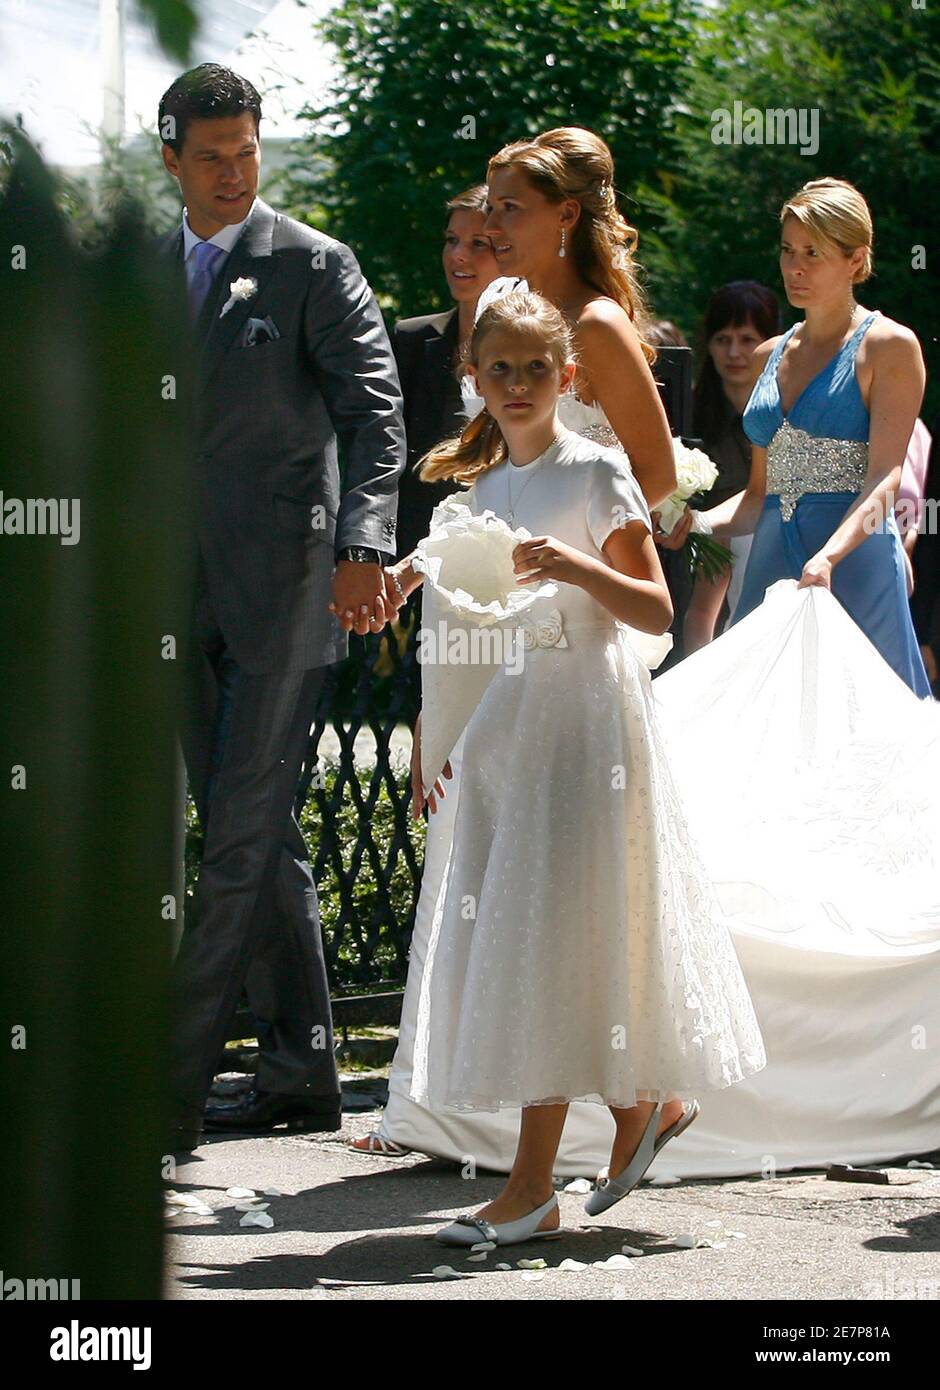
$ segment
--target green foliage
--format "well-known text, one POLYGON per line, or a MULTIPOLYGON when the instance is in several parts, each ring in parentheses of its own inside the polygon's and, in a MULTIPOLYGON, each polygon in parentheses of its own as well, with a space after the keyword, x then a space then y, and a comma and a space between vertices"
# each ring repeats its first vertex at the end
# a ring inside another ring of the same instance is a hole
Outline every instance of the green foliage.
POLYGON ((744 277, 760 279, 781 293, 778 267, 779 211, 782 201, 809 180, 828 175, 845 178, 856 184, 871 204, 875 226, 875 277, 858 292, 862 301, 914 327, 937 371, 935 328, 940 300, 938 259, 928 254, 926 270, 912 270, 912 247, 930 244, 940 217, 940 11, 869 0, 773 0, 758 9, 740 0, 728 0, 703 15, 688 90, 688 107, 678 125, 682 172, 670 197, 661 201, 664 228, 656 263, 657 307, 688 327, 695 324, 711 290, 722 281, 744 277), (819 150, 814 155, 801 155, 798 145, 726 145, 712 143, 712 113, 720 107, 730 111, 737 100, 746 108, 805 108, 819 111, 819 150))
POLYGON ((85 249, 97 248, 106 237, 115 214, 127 204, 137 208, 145 220, 148 233, 155 238, 179 223, 181 212, 179 187, 162 163, 160 139, 154 129, 128 141, 108 140, 102 144, 101 164, 82 174, 59 178, 58 202, 68 219, 73 234, 85 249))
POLYGON ((198 19, 195 7, 186 0, 137 0, 139 10, 152 21, 159 43, 165 54, 184 64, 189 62, 192 43, 198 29, 198 19))
POLYGON ((605 136, 616 158, 621 207, 638 228, 653 310, 694 335, 710 292, 731 278, 754 277, 779 290, 777 216, 782 200, 810 179, 832 174, 855 182, 872 204, 876 229, 876 275, 861 298, 917 330, 936 376, 937 261, 928 254, 926 270, 912 270, 912 247, 928 246, 940 216, 940 16, 935 5, 921 8, 879 0, 771 0, 757 8, 747 0, 627 0, 623 4, 586 0, 513 0, 487 7, 467 0, 344 0, 319 25, 335 48, 341 72, 333 90, 308 109, 312 131, 300 145, 285 191, 292 211, 353 245, 383 302, 399 315, 447 307, 438 260, 445 199, 484 176, 487 159, 504 143, 566 122, 585 125, 605 136), (713 112, 738 102, 760 108, 818 109, 821 139, 817 154, 804 156, 796 145, 718 145, 712 141, 713 112), (472 138, 464 138, 468 116, 476 122, 472 138))
POLYGON ((667 187, 673 164, 673 108, 682 87, 691 44, 694 7, 690 0, 554 0, 513 0, 494 6, 462 0, 344 0, 322 20, 322 34, 335 45, 341 73, 334 89, 306 112, 316 125, 294 165, 290 196, 298 215, 310 218, 313 198, 323 210, 316 224, 355 247, 368 276, 399 313, 425 312, 444 305, 439 259, 444 202, 468 184, 484 181, 487 159, 506 142, 561 124, 578 124, 600 131, 613 149, 624 210, 647 229, 655 220, 643 198, 646 186, 667 187), (310 157, 320 156, 320 169, 311 175, 310 157))

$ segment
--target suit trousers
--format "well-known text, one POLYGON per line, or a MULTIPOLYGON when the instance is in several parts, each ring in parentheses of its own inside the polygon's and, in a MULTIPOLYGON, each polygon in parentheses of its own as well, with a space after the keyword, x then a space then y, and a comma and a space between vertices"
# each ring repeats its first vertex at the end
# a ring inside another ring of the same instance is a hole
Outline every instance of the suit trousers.
POLYGON ((303 835, 292 811, 298 780, 327 667, 251 675, 237 665, 217 628, 203 626, 188 655, 183 742, 190 786, 204 831, 204 845, 192 917, 184 929, 175 967, 174 1091, 180 1114, 202 1111, 243 987, 257 1023, 259 1043, 258 1089, 321 1099, 323 1111, 340 1109, 340 1085, 334 1058, 331 1010, 316 892, 303 835))

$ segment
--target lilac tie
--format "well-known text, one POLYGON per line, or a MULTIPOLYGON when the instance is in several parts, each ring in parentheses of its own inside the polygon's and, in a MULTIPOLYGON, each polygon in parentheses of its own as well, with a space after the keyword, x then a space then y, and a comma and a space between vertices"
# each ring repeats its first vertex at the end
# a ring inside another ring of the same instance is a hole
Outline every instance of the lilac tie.
POLYGON ((214 283, 221 260, 227 254, 222 247, 207 241, 199 241, 194 248, 195 269, 188 285, 188 293, 193 319, 197 318, 214 283))

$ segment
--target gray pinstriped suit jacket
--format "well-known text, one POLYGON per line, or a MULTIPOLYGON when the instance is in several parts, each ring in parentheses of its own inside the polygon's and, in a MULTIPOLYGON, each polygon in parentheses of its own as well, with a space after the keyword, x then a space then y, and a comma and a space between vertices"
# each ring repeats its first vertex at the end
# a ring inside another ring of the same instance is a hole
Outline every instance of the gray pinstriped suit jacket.
MULTIPOLYGON (((336 240, 277 213, 258 197, 238 241, 221 269, 201 317, 196 467, 197 531, 200 552, 197 607, 216 620, 235 659, 249 673, 306 669, 339 660, 347 654, 349 639, 328 609, 335 552, 355 543, 394 554, 398 482, 406 458, 401 394, 396 366, 380 311, 351 249, 336 240), (281 336, 254 346, 243 346, 248 318, 271 319, 281 336), (232 281, 255 278, 258 292, 221 314, 232 281), (344 445, 344 479, 338 467, 338 437, 344 445)), ((182 263, 182 229, 164 236, 157 249, 182 263)))

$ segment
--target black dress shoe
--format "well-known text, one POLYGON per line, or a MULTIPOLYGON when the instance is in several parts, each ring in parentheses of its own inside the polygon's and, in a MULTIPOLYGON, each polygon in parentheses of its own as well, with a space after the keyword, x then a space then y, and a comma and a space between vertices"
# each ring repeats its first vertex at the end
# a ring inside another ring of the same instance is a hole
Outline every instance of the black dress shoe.
POLYGON ((289 1130, 297 1132, 328 1132, 340 1130, 342 1121, 340 1095, 306 1097, 302 1095, 251 1090, 245 1099, 235 1103, 223 1104, 210 1103, 206 1106, 203 1123, 206 1130, 217 1131, 251 1131, 268 1130, 285 1123, 289 1130))
POLYGON ((202 1118, 199 1112, 189 1112, 176 1116, 169 1132, 167 1144, 167 1152, 173 1154, 180 1154, 192 1152, 203 1142, 202 1127, 202 1118))

